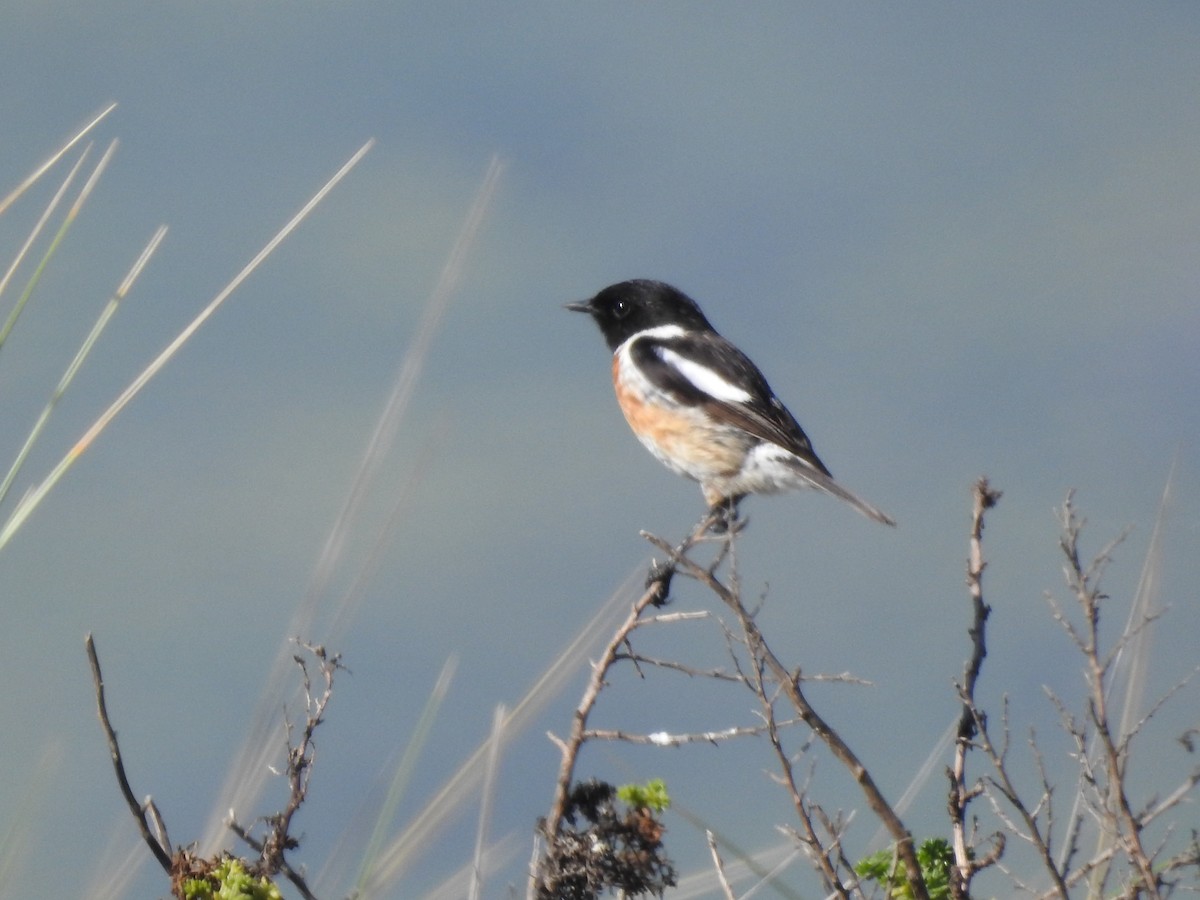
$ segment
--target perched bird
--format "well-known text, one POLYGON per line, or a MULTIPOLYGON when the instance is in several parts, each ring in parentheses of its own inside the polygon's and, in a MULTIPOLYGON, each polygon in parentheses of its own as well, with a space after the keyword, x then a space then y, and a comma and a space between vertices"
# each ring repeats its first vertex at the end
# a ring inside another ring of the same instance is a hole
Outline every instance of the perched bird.
POLYGON ((815 453, 808 437, 750 359, 731 343, 716 332, 694 301, 671 285, 651 280, 633 280, 611 285, 587 301, 567 304, 569 310, 586 313, 595 320, 613 353, 612 375, 618 403, 636 437, 667 467, 700 483, 704 498, 711 508, 736 513, 737 502, 746 494, 814 487, 840 498, 874 520, 893 526, 894 520, 837 483, 815 453))

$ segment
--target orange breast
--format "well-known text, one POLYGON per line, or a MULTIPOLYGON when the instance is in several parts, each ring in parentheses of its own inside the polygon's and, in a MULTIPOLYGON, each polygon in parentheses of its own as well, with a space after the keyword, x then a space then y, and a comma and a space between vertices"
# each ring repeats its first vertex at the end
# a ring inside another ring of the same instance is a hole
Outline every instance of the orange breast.
POLYGON ((747 448, 747 439, 737 430, 715 425, 701 410, 693 408, 673 409, 647 400, 620 376, 620 359, 614 356, 613 379, 618 403, 630 427, 642 442, 663 462, 675 471, 702 482, 712 479, 731 476, 740 470, 747 448))

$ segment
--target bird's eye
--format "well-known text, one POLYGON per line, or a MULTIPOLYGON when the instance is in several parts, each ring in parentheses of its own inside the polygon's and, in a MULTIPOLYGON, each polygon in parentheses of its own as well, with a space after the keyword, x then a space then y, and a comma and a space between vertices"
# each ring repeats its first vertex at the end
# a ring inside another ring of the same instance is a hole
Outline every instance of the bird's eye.
POLYGON ((630 312, 632 308, 629 302, 623 299, 618 299, 613 305, 613 314, 615 318, 620 319, 625 317, 630 312))

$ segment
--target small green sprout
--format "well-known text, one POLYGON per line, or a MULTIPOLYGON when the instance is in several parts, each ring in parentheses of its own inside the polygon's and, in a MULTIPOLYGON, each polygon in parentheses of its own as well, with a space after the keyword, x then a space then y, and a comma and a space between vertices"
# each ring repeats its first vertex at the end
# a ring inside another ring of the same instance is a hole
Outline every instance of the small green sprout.
POLYGON ((660 779, 652 779, 643 785, 629 784, 618 787, 617 792, 618 798, 631 807, 638 809, 647 809, 657 812, 662 812, 670 806, 670 799, 664 781, 660 779))

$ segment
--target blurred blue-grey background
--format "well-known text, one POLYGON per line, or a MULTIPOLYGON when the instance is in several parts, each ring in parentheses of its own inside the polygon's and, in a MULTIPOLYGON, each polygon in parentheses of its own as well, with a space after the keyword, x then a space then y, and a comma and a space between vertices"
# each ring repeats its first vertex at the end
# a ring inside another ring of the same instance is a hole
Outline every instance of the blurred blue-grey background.
MULTIPOLYGON (((756 359, 840 480, 899 519, 891 531, 820 495, 751 499, 737 567, 782 655, 810 671, 851 672, 875 685, 814 687, 814 699, 898 797, 956 713, 953 685, 967 653, 964 578, 970 483, 984 473, 1005 493, 987 528, 992 647, 981 687, 990 703, 1011 695, 1019 744, 1030 721, 1050 735, 1055 720, 1041 688, 1079 689, 1082 669, 1042 598, 1062 589, 1055 510, 1074 487, 1091 552, 1132 526, 1107 577, 1110 639, 1124 620, 1173 463, 1159 598, 1171 610, 1154 635, 1149 700, 1197 664, 1200 387, 1200 9, 1191 3, 635 4, 309 2, 104 3, 10 0, 0 14, 0 193, 6 193, 94 112, 119 102, 93 136, 121 146, 0 356, 3 458, 10 459, 104 301, 159 222, 171 230, 39 443, 15 494, 46 472, 108 403, 365 139, 378 139, 370 154, 106 431, 1 554, 0 800, 7 851, 3 896, 83 896, 136 841, 97 724, 81 636, 95 632, 134 791, 154 794, 176 842, 200 838, 271 667, 491 157, 505 167, 392 449, 323 597, 334 599, 362 569, 390 508, 402 498, 402 516, 336 645, 348 664, 324 728, 297 861, 319 872, 346 827, 363 829, 446 657, 458 654, 458 672, 397 815, 402 826, 487 736, 496 703, 511 705, 648 553, 638 529, 679 538, 703 510, 698 490, 660 467, 629 435, 610 394, 607 353, 592 324, 560 307, 629 276, 666 279, 695 296, 716 326, 756 359)), ((754 851, 781 841, 774 825, 790 819, 765 746, 748 742, 668 751, 589 748, 579 772, 622 781, 664 776, 677 804, 754 851)), ((503 754, 492 833, 516 835, 520 852, 487 885, 491 897, 520 882, 535 819, 547 810, 559 756, 544 731, 565 732, 582 683, 579 673, 503 754)), ((647 730, 699 730, 752 721, 750 697, 657 673, 619 681, 597 724, 647 730)), ((419 896, 471 859, 476 798, 397 883, 394 896, 419 896)), ((1170 737, 1197 723, 1191 698, 1167 710, 1135 776, 1166 790, 1190 763, 1170 737)), ((0 219, 0 247, 10 259, 65 171, 62 164, 0 219)), ((655 638, 664 655, 719 664, 721 642, 701 624, 655 638)), ((939 767, 909 814, 918 833, 944 833, 944 780, 939 767)), ((702 834, 670 812, 668 845, 688 873, 707 865, 702 834)), ((860 801, 827 758, 817 764, 814 793, 847 810, 860 801)), ((166 882, 147 864, 127 895, 166 895, 166 882)), ((704 606, 706 597, 683 584, 677 608, 704 606)), ((863 810, 851 832, 863 846, 875 829, 863 810)), ((2 298, 7 316, 30 265, 2 298)), ((334 872, 321 896, 349 890, 334 872)), ((1069 745, 1047 737, 1059 765, 1069 745)), ((800 862, 791 883, 814 885, 800 862)))

